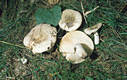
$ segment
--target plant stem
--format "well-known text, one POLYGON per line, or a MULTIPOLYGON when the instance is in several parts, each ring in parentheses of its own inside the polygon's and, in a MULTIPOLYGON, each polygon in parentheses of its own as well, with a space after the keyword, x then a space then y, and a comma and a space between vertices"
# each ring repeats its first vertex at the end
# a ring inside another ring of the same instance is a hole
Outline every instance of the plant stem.
POLYGON ((0 41, 0 43, 3 43, 8 45, 15 46, 21 48, 26 48, 24 47, 16 44, 8 43, 10 42, 0 41))

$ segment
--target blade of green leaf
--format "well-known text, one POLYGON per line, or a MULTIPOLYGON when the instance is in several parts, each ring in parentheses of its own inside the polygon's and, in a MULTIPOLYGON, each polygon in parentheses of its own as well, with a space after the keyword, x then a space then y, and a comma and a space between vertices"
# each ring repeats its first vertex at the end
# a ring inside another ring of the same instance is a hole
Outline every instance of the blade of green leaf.
POLYGON ((40 8, 36 11, 35 16, 37 24, 44 23, 51 24, 55 26, 57 26, 59 21, 61 17, 61 7, 57 5, 58 6, 54 6, 53 8, 48 9, 44 8, 40 8))

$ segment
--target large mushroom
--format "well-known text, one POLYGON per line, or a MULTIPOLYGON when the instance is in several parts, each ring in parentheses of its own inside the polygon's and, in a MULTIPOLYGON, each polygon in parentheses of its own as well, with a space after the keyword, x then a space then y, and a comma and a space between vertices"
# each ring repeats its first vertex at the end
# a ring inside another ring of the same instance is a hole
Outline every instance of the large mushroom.
POLYGON ((84 58, 89 54, 91 54, 94 49, 94 45, 93 42, 90 37, 89 37, 84 33, 80 31, 72 31, 70 32, 69 32, 63 36, 63 38, 61 40, 59 50, 63 55, 64 56, 65 56, 67 60, 72 62, 74 64, 80 63, 84 61, 85 59, 84 58))
POLYGON ((25 37, 23 41, 24 45, 30 49, 31 49, 33 53, 41 53, 47 51, 49 51, 54 45, 56 41, 56 37, 57 33, 56 28, 51 26, 52 25, 46 24, 38 24, 40 25, 36 25, 25 37))
POLYGON ((62 28, 64 30, 69 31, 73 31, 79 28, 82 22, 82 18, 81 14, 77 11, 69 9, 67 9, 63 11, 62 14, 61 19, 59 23, 60 28, 62 28))

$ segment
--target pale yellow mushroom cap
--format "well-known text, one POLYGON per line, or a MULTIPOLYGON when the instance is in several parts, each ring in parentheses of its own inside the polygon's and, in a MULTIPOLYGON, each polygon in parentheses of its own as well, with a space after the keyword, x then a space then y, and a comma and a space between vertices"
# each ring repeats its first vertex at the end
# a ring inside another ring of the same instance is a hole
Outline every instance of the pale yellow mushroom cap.
POLYGON ((38 24, 40 25, 36 25, 25 37, 23 41, 24 45, 30 49, 31 49, 33 53, 40 53, 50 50, 54 45, 56 41, 56 37, 57 33, 56 28, 53 27, 48 24, 38 24))
POLYGON ((89 35, 91 35, 93 33, 97 32, 97 30, 101 28, 102 24, 103 23, 99 23, 91 27, 84 29, 84 32, 89 35))
POLYGON ((63 11, 62 14, 61 19, 59 23, 60 28, 62 28, 64 30, 69 31, 73 31, 79 28, 82 22, 82 18, 81 14, 77 11, 69 9, 67 9, 63 11))
POLYGON ((61 40, 59 49, 60 51, 63 55, 64 56, 65 56, 68 61, 70 61, 75 64, 80 63, 86 59, 84 59, 88 54, 92 53, 93 49, 94 51, 94 46, 93 42, 90 37, 89 37, 84 33, 80 31, 73 31, 69 32, 66 34, 64 36, 61 40))

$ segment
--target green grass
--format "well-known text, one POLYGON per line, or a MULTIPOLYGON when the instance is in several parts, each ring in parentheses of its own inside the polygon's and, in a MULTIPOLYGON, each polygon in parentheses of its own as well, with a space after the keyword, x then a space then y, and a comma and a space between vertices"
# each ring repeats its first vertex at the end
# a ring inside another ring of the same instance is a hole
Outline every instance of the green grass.
MULTIPOLYGON (((91 10, 92 9, 99 5, 100 7, 95 11, 88 15, 87 19, 88 23, 89 24, 83 24, 81 30, 86 27, 91 26, 99 22, 103 22, 103 27, 101 28, 99 32, 101 40, 100 44, 96 46, 95 45, 95 50, 91 57, 86 58, 86 60, 82 63, 77 65, 73 65, 67 61, 61 55, 59 52, 55 52, 50 54, 41 54, 33 55, 31 51, 30 51, 24 47, 22 42, 24 37, 36 24, 35 18, 34 15, 35 11, 39 8, 48 8, 52 6, 48 5, 47 6, 46 0, 37 0, 33 3, 32 3, 28 0, 1 0, 0 3, 0 9, 2 10, 2 14, 0 17, 0 80, 9 80, 13 79, 20 80, 53 80, 126 80, 127 78, 127 12, 123 13, 122 12, 123 8, 127 5, 127 1, 125 0, 82 0, 84 7, 85 11, 91 10), (28 59, 28 63, 24 65, 18 60, 24 57, 28 59)), ((62 8, 62 10, 69 8, 77 10, 81 12, 82 12, 81 5, 80 7, 80 2, 77 0, 61 0, 59 4, 62 8)))

